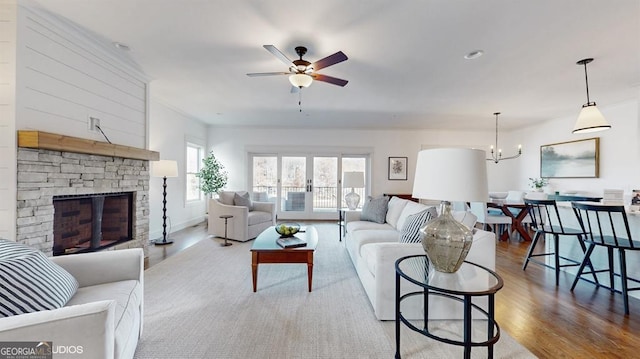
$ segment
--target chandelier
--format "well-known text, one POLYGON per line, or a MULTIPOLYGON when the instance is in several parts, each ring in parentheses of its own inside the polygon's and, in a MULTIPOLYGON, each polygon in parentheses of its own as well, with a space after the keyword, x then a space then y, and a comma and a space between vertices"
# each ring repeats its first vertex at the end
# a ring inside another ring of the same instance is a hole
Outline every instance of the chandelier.
POLYGON ((498 115, 500 115, 500 112, 496 112, 492 114, 494 114, 496 118, 496 122, 495 145, 491 145, 490 149, 491 157, 486 159, 488 161, 492 161, 497 164, 502 160, 513 159, 519 157, 522 153, 522 146, 518 144, 518 153, 515 155, 507 157, 503 157, 502 151, 498 146, 498 115))

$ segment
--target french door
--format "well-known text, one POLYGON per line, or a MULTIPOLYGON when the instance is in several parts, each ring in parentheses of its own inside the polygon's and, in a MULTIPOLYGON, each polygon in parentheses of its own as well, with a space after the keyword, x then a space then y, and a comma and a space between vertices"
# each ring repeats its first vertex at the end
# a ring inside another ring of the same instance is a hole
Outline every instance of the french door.
MULTIPOLYGON (((344 206, 343 201, 344 191, 341 186, 341 176, 343 168, 352 168, 354 161, 358 162, 357 158, 350 157, 347 159, 340 155, 307 154, 303 155, 281 154, 250 154, 251 162, 250 174, 254 198, 276 202, 278 218, 297 220, 308 219, 312 220, 335 219, 337 215, 337 209, 344 206)), ((364 157, 359 157, 363 172, 367 162, 364 157)))

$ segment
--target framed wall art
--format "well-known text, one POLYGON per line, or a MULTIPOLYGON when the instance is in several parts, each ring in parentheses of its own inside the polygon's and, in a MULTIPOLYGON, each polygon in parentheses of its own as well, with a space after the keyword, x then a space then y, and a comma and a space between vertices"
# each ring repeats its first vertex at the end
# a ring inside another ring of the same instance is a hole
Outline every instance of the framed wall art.
POLYGON ((388 180, 407 180, 407 157, 388 157, 388 180))
POLYGON ((599 177, 599 138, 590 138, 588 139, 580 140, 544 145, 540 146, 540 177, 545 178, 595 178, 599 177))

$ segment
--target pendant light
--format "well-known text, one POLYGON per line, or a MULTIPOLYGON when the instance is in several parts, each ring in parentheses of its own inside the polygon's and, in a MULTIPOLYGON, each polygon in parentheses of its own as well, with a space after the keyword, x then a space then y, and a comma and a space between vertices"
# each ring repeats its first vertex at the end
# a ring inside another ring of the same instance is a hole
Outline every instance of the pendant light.
POLYGON ((500 112, 496 112, 492 114, 496 116, 496 121, 495 148, 492 144, 490 148, 491 157, 486 159, 488 161, 492 161, 497 164, 502 160, 513 159, 521 156, 522 152, 522 147, 520 144, 518 147, 518 154, 507 157, 502 157, 502 150, 498 146, 498 115, 500 115, 500 112))
POLYGON ((594 60, 592 58, 587 58, 577 62, 576 65, 584 65, 586 87, 587 103, 582 106, 582 109, 579 115, 572 132, 574 134, 595 132, 610 129, 611 127, 602 114, 597 108, 595 102, 590 102, 589 94, 587 70, 586 65, 594 60))

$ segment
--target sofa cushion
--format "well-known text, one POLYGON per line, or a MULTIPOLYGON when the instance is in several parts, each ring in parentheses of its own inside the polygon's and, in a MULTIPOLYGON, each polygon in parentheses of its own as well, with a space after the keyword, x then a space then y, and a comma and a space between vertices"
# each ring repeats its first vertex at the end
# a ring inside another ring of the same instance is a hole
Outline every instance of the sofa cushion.
POLYGON ((350 234, 349 241, 353 242, 354 253, 360 256, 362 255, 361 250, 362 246, 369 243, 394 242, 398 243, 400 234, 397 230, 393 229, 384 230, 374 229, 369 230, 364 230, 356 231, 350 234))
POLYGON ((411 201, 408 201, 403 210, 400 216, 397 221, 396 228, 400 230, 402 229, 405 223, 407 218, 411 215, 419 212, 424 210, 428 208, 426 205, 411 201))
POLYGON ((248 220, 248 226, 252 226, 253 225, 267 222, 271 222, 272 218, 272 217, 271 213, 259 211, 253 211, 248 213, 247 222, 248 220))
POLYGON ((140 327, 140 307, 143 296, 143 288, 139 281, 135 280, 124 280, 108 283, 84 287, 80 288, 67 305, 75 305, 106 300, 111 300, 115 301, 115 329, 114 333, 115 345, 115 352, 119 354, 126 345, 131 335, 131 330, 138 332, 140 327))
POLYGON ((38 311, 55 309, 63 307, 76 292, 79 286, 77 280, 64 269, 47 258, 42 252, 22 244, 6 240, 0 240, 0 288, 2 288, 2 295, 0 295, 0 316, 5 317, 38 311))
POLYGON ((395 228, 397 228, 397 223, 402 211, 406 205, 408 201, 395 196, 392 196, 389 201, 388 206, 386 217, 386 222, 395 228))
POLYGON ((434 206, 414 214, 410 215, 406 220, 402 228, 401 233, 400 242, 405 243, 417 243, 421 242, 421 237, 420 228, 426 223, 437 216, 437 212, 434 206))
POLYGON ((243 193, 245 194, 234 193, 234 205, 237 206, 241 206, 248 207, 249 211, 253 210, 252 200, 251 202, 250 196, 248 192, 243 193))
POLYGON ((347 223, 347 233, 354 232, 360 230, 368 230, 372 229, 383 230, 396 230, 392 226, 387 223, 378 223, 366 221, 352 221, 347 223))
POLYGON ((370 195, 365 202, 362 209, 361 220, 365 221, 369 221, 379 223, 385 223, 387 210, 388 206, 389 198, 388 196, 382 196, 374 198, 373 199, 370 195))

